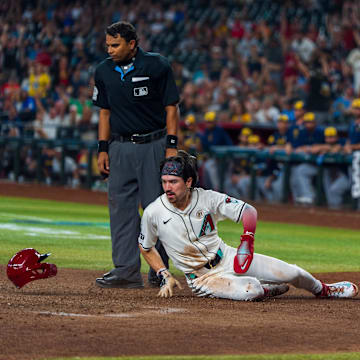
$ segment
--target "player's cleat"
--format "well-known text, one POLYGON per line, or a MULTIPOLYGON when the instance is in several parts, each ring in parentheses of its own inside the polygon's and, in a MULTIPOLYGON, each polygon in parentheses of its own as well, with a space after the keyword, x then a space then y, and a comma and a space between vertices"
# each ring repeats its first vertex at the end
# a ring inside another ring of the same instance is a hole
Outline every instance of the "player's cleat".
POLYGON ((321 298, 350 298, 355 297, 358 293, 358 287, 354 284, 348 281, 343 281, 338 283, 328 284, 322 283, 323 288, 321 292, 315 295, 318 297, 321 298))
POLYGON ((289 286, 286 284, 263 284, 264 294, 264 298, 273 297, 281 295, 285 293, 289 290, 289 286))

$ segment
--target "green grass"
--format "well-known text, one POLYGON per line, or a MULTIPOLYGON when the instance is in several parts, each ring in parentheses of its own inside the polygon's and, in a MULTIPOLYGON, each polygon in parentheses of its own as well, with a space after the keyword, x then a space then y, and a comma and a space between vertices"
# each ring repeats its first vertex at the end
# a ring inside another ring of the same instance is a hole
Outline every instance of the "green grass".
MULTIPOLYGON (((52 252, 51 261, 55 263, 60 267, 99 270, 107 270, 112 267, 111 254, 111 247, 108 211, 107 206, 88 205, 82 204, 7 197, 0 197, 0 264, 6 264, 11 256, 22 248, 32 247, 41 252, 52 252)), ((353 230, 267 222, 259 222, 257 227, 255 248, 256 252, 276 257, 291 263, 295 263, 311 272, 360 271, 360 231, 353 230)), ((219 233, 227 244, 237 247, 242 229, 242 225, 224 221, 219 224, 219 233)), ((142 260, 142 271, 147 271, 147 265, 142 260)))
POLYGON ((160 356, 138 357, 91 357, 53 358, 43 359, 46 360, 119 360, 360 360, 360 353, 337 353, 333 354, 281 354, 245 355, 229 355, 223 356, 219 355, 213 356, 160 356))

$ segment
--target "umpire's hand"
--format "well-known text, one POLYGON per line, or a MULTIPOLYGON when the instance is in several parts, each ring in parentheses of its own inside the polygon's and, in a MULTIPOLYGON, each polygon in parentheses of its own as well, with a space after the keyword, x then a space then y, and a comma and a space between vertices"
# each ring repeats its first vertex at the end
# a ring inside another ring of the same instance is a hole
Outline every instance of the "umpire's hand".
POLYGON ((98 156, 98 168, 101 174, 104 179, 108 177, 110 171, 109 168, 109 157, 107 152, 100 152, 98 156))

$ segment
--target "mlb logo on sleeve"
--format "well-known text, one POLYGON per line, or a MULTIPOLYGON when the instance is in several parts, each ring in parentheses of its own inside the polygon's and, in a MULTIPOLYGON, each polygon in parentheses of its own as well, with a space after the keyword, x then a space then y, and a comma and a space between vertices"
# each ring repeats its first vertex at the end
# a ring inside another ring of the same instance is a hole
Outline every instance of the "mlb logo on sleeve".
POLYGON ((148 87, 144 86, 145 87, 134 88, 134 96, 138 97, 143 96, 149 95, 148 94, 148 87))

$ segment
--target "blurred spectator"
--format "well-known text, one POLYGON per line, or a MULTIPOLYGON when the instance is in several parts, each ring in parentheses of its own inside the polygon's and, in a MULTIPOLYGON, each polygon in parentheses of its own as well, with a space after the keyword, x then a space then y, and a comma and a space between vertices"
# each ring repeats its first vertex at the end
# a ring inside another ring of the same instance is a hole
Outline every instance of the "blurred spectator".
POLYGON ((316 48, 316 44, 309 38, 307 37, 305 32, 301 31, 300 32, 296 32, 293 37, 293 40, 291 44, 292 49, 298 54, 301 60, 305 63, 310 63, 314 54, 316 48))
POLYGON ((289 122, 293 125, 295 124, 296 120, 295 115, 295 111, 293 107, 292 108, 292 103, 290 99, 288 99, 284 96, 280 96, 278 100, 279 105, 281 113, 287 116, 288 116, 289 122))
MULTIPOLYGON (((247 177, 250 175, 249 161, 247 157, 236 157, 230 161, 227 175, 225 176, 224 185, 224 192, 234 197, 238 198, 242 198, 243 196, 247 196, 247 194, 242 194, 242 178, 247 177)), ((252 136, 252 131, 249 127, 244 127, 239 134, 237 146, 244 149, 248 147, 249 143, 248 139, 251 134, 252 136)))
MULTIPOLYGON (((247 163, 246 173, 241 176, 236 185, 241 198, 248 199, 253 195, 255 200, 259 201, 263 197, 262 191, 264 188, 264 183, 267 176, 266 162, 257 159, 254 163, 250 158, 247 163), (254 180, 255 184, 252 184, 252 170, 255 172, 255 176, 254 180), (254 194, 251 193, 252 189, 252 185, 254 186, 254 194)), ((261 150, 263 147, 263 145, 260 138, 258 134, 250 134, 248 137, 248 149, 261 150)))
POLYGON ((280 113, 279 109, 278 108, 274 106, 274 101, 272 97, 268 96, 267 95, 263 101, 261 106, 259 110, 255 113, 254 118, 255 121, 260 124, 276 124, 276 122, 280 113))
POLYGON ((358 98, 353 100, 351 107, 354 120, 352 122, 350 126, 348 135, 348 139, 344 148, 345 152, 349 154, 355 151, 359 151, 360 149, 360 98, 358 98))
MULTIPOLYGON (((75 187, 81 183, 85 183, 86 179, 88 175, 89 157, 89 149, 83 149, 78 153, 76 161, 77 163, 77 168, 74 172, 74 181, 72 181, 72 186, 75 187)), ((96 181, 100 180, 100 174, 97 163, 97 156, 96 152, 93 152, 91 160, 91 168, 92 178, 96 181)), ((99 182, 97 182, 95 187, 99 187, 99 182)))
POLYGON ((270 135, 267 140, 269 148, 269 152, 272 153, 277 150, 283 150, 290 154, 292 150, 292 145, 294 142, 297 132, 294 133, 294 129, 290 124, 288 116, 284 114, 280 114, 277 120, 277 129, 274 134, 270 135))
POLYGON ((333 96, 330 82, 329 77, 329 69, 326 57, 321 55, 319 63, 315 63, 313 68, 306 76, 309 82, 309 89, 307 99, 307 110, 315 113, 319 124, 328 124, 328 114, 333 96))
POLYGON ((37 96, 43 99, 47 97, 50 87, 51 83, 51 79, 49 74, 44 66, 40 63, 35 63, 33 67, 32 65, 29 70, 29 76, 26 84, 28 88, 29 95, 35 97, 37 96))
POLYGON ((354 94, 353 88, 350 86, 346 86, 344 90, 335 100, 332 104, 331 108, 330 110, 333 122, 338 123, 345 120, 350 114, 351 116, 351 105, 354 94))
POLYGON ((295 123, 298 127, 302 127, 303 123, 303 119, 305 112, 306 114, 305 106, 304 102, 300 100, 294 103, 294 109, 295 123))
MULTIPOLYGON (((310 205, 314 203, 315 197, 315 191, 313 182, 318 171, 317 166, 309 163, 302 163, 292 168, 290 182, 295 202, 305 205, 310 205)), ((324 144, 324 129, 317 125, 315 114, 310 112, 304 114, 303 120, 304 122, 304 127, 300 131, 296 143, 296 152, 309 153, 309 154, 313 153, 314 145, 324 144)))
MULTIPOLYGON (((202 137, 202 147, 204 152, 209 153, 211 146, 233 145, 232 140, 223 128, 217 125, 217 119, 216 121, 217 114, 212 111, 205 113, 204 117, 205 123, 206 128, 202 137)), ((209 157, 205 162, 203 167, 204 169, 204 186, 215 190, 220 188, 220 181, 218 171, 218 165, 216 159, 211 158, 209 157)))
MULTIPOLYGON (((57 139, 60 128, 68 125, 68 119, 64 114, 64 104, 60 101, 51 106, 49 112, 47 112, 41 103, 41 102, 37 97, 37 103, 38 109, 37 118, 34 124, 34 134, 35 138, 51 140, 57 139)), ((54 178, 59 178, 61 171, 61 161, 62 153, 61 155, 62 148, 52 148, 50 143, 50 147, 46 146, 42 147, 42 155, 43 169, 47 184, 50 185, 54 178)), ((71 182, 72 186, 76 187, 79 185, 77 167, 75 160, 69 156, 65 156, 65 175, 69 177, 71 182)))
POLYGON ((347 63, 351 66, 353 77, 353 85, 355 92, 356 96, 360 95, 360 43, 359 43, 357 48, 352 49, 346 59, 347 63))
POLYGON ((36 105, 36 101, 34 97, 30 96, 27 90, 25 89, 20 89, 15 95, 15 106, 18 112, 20 120, 25 123, 30 122, 35 120, 37 108, 36 105))
MULTIPOLYGON (((348 176, 348 168, 346 164, 338 164, 327 164, 324 166, 323 177, 323 184, 326 200, 329 207, 333 209, 339 209, 343 203, 344 194, 350 189, 350 180, 348 176)), ((317 163, 319 166, 322 162, 325 154, 334 154, 341 153, 346 140, 339 137, 335 127, 328 127, 324 129, 325 144, 314 145, 312 151, 313 153, 318 155, 317 163)))
MULTIPOLYGON (((185 123, 186 129, 183 135, 183 149, 194 156, 198 155, 198 161, 201 161, 201 157, 200 155, 202 151, 202 140, 201 135, 197 128, 196 117, 192 114, 188 114, 185 119, 185 123)), ((201 162, 197 164, 201 167, 201 162)))

